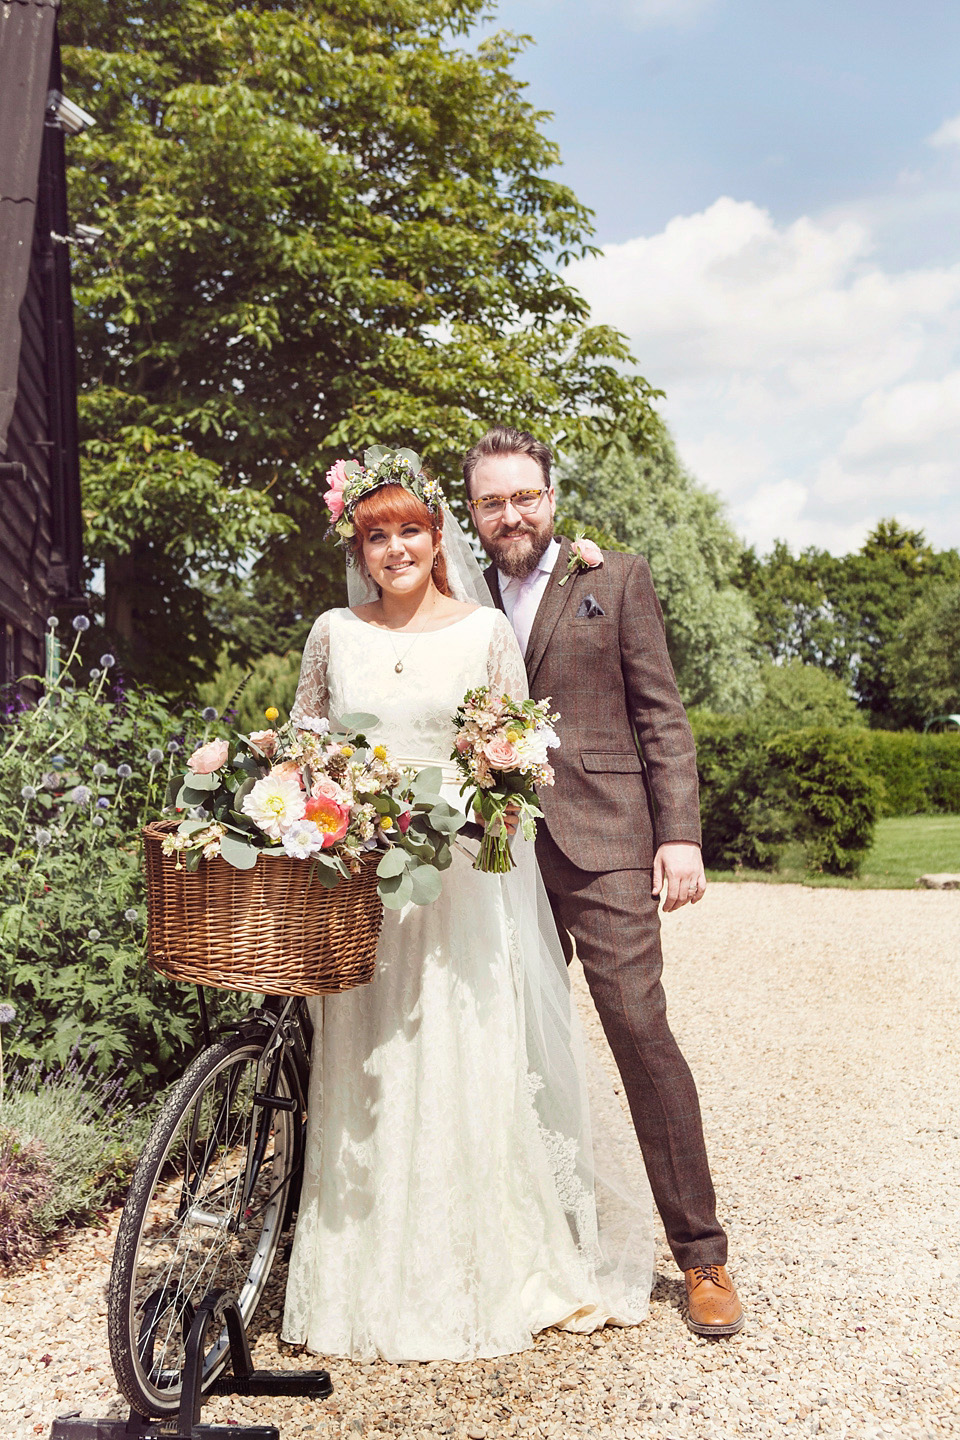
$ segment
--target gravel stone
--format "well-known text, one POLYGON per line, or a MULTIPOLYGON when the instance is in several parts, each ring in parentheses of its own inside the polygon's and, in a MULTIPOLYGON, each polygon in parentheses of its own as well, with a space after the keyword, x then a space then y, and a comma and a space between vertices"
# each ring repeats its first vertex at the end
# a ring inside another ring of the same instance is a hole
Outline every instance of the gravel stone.
MULTIPOLYGON (((722 1220, 731 1234, 730 1266, 745 1305, 748 1325, 732 1340, 711 1341, 690 1335, 682 1322, 683 1280, 661 1242, 650 1315, 643 1326, 586 1337, 547 1331, 525 1354, 469 1364, 358 1365, 299 1354, 276 1338, 284 1277, 279 1271, 250 1336, 256 1364, 266 1368, 330 1368, 335 1394, 326 1402, 216 1397, 202 1410, 205 1423, 273 1421, 284 1439, 353 1440, 357 1437, 550 1440, 731 1440, 736 1437, 842 1440, 934 1440, 960 1432, 960 1077, 956 1038, 960 1024, 960 897, 955 891, 849 891, 786 886, 714 884, 698 906, 664 917, 665 982, 672 1024, 697 1079, 722 1220)), ((77 1233, 24 1273, 0 1281, 0 1436, 7 1440, 47 1436, 54 1415, 78 1409, 86 1416, 125 1416, 109 1367, 104 1297, 117 1213, 101 1228, 77 1233)), ((577 970, 574 979, 588 1031, 601 1049, 600 1029, 577 970)))

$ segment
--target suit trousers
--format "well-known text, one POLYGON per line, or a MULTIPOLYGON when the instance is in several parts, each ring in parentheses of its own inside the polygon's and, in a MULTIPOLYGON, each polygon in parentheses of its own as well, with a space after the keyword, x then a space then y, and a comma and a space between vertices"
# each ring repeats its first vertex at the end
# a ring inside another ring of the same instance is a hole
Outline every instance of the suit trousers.
POLYGON ((683 1271, 697 1265, 726 1264, 727 1239, 717 1220, 715 1194, 708 1166, 699 1102, 692 1074, 668 1025, 663 987, 658 902, 651 894, 651 870, 630 869, 596 873, 580 869, 560 850, 541 822, 536 853, 568 962, 572 957, 571 935, 608 1042, 619 1069, 653 1193, 673 1255, 683 1271))

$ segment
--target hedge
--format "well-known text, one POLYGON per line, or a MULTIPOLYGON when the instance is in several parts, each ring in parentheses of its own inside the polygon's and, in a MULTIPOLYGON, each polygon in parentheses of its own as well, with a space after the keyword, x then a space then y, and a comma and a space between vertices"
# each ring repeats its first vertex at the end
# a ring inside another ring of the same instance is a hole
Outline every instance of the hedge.
POLYGON ((960 813, 960 733, 920 734, 916 732, 863 731, 866 746, 866 765, 871 774, 883 783, 880 813, 885 816, 902 816, 929 812, 960 813))

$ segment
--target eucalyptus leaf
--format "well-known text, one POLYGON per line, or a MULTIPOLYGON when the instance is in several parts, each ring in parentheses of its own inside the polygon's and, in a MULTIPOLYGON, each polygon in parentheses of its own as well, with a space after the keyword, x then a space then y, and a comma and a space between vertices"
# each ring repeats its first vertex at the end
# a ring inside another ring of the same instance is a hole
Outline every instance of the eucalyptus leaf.
POLYGON ((372 728, 380 723, 379 716, 364 712, 354 712, 340 718, 339 724, 343 729, 362 732, 372 728))
POLYGON ((239 870, 245 870, 253 868, 260 853, 259 849, 248 842, 239 839, 228 832, 221 837, 221 856, 224 861, 239 870))
POLYGON ((412 786, 415 798, 419 799, 422 794, 433 795, 439 792, 443 783, 443 772, 440 766, 431 766, 420 770, 413 779, 412 786))
POLYGON ((430 904, 439 897, 442 889, 442 882, 439 872, 431 865, 421 865, 410 871, 411 891, 411 900, 418 905, 430 904))
POLYGON ((318 859, 314 863, 314 877, 320 885, 327 889, 334 889, 342 878, 338 869, 334 866, 318 859))
POLYGON ((185 806, 206 806, 210 804, 211 798, 209 790, 200 790, 189 784, 185 784, 181 792, 181 798, 179 803, 185 806))
POLYGON ((195 774, 191 772, 184 777, 184 783, 191 789, 197 791, 208 792, 218 788, 221 778, 217 772, 206 774, 195 774))
POLYGON ((409 872, 405 871, 403 874, 382 879, 378 883, 378 889, 382 902, 386 908, 399 910, 410 901, 412 894, 412 883, 409 872))
POLYGON ((254 787, 257 781, 254 777, 248 777, 237 789, 232 798, 232 807, 236 812, 241 812, 243 802, 246 797, 254 787))
POLYGON ((395 846, 387 850, 381 859, 377 867, 377 874, 382 878, 398 876, 407 868, 408 862, 407 855, 401 847, 395 846))

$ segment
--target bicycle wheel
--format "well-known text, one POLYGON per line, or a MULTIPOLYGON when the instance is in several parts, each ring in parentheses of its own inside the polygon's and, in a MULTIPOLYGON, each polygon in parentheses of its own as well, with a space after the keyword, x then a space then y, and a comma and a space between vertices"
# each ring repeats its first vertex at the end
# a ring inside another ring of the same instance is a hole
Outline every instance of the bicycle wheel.
MULTIPOLYGON (((267 1034, 257 1037, 239 1036, 210 1046, 193 1061, 164 1105, 134 1173, 118 1231, 108 1295, 108 1330, 112 1362, 119 1388, 137 1413, 162 1417, 178 1410, 185 1342, 199 1301, 213 1288, 235 1292, 245 1325, 249 1324, 268 1279, 286 1218, 288 1199, 301 1162, 303 1100, 292 1059, 280 1044, 261 1065, 267 1034), (264 1094, 287 1102, 286 1108, 263 1103, 264 1094)), ((225 1327, 209 1337, 202 1381, 207 1388, 226 1363, 229 1348, 225 1327)))

